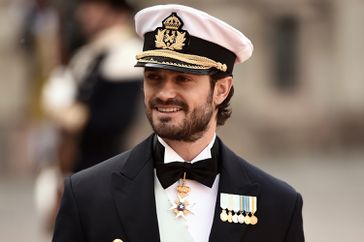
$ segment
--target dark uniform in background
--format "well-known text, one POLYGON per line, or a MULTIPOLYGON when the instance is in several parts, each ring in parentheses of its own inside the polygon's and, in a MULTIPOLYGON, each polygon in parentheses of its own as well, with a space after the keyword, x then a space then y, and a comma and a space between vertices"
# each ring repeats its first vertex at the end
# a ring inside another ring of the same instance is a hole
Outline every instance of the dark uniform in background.
POLYGON ((77 95, 77 101, 86 106, 88 110, 88 116, 87 121, 79 136, 79 144, 78 155, 76 156, 74 172, 76 172, 94 165, 115 155, 126 149, 126 137, 137 112, 141 83, 141 77, 137 75, 125 78, 121 77, 116 80, 110 80, 104 76, 101 70, 103 64, 109 53, 101 53, 92 64, 92 69, 85 79, 80 83, 77 95))
POLYGON ((131 52, 136 50, 140 45, 137 38, 131 29, 132 22, 128 19, 132 12, 131 6, 125 1, 107 0, 80 0, 77 16, 84 32, 89 38, 89 43, 81 49, 75 59, 76 65, 73 69, 83 65, 84 73, 78 76, 78 87, 75 101, 87 108, 88 117, 78 137, 79 143, 73 171, 76 172, 96 164, 119 153, 127 148, 127 135, 137 112, 140 88, 142 76, 140 72, 134 72, 131 52), (112 14, 116 15, 117 20, 110 18, 112 14))
POLYGON ((132 29, 132 10, 129 4, 124 1, 108 0, 79 0, 75 13, 75 17, 83 34, 88 42, 79 48, 72 57, 67 68, 60 68, 54 77, 50 79, 50 88, 48 88, 45 103, 57 103, 54 97, 61 97, 58 102, 63 105, 49 105, 48 111, 60 128, 61 132, 61 138, 59 151, 60 169, 63 174, 68 174, 87 168, 126 150, 127 146, 129 131, 138 112, 140 96, 139 96, 142 78, 142 72, 134 68, 134 53, 141 48, 142 44, 132 29), (70 89, 74 89, 73 94, 68 94, 70 89))

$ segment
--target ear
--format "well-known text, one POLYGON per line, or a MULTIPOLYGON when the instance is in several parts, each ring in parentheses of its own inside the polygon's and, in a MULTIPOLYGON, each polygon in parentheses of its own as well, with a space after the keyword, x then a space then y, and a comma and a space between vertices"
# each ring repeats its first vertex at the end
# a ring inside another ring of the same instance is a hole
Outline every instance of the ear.
POLYGON ((233 80, 231 76, 227 76, 229 77, 222 78, 218 80, 217 81, 215 85, 214 92, 214 101, 215 105, 219 105, 220 104, 225 100, 228 95, 233 84, 233 80))

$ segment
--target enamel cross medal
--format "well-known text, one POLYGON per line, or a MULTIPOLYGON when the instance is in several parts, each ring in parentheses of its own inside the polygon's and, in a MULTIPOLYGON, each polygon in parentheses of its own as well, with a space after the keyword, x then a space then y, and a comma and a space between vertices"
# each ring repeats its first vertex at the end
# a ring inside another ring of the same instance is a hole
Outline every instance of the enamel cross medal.
POLYGON ((178 197, 175 202, 172 203, 172 207, 168 209, 173 211, 176 215, 176 218, 181 217, 186 218, 184 217, 190 213, 191 213, 190 208, 191 205, 186 199, 191 188, 185 185, 186 179, 186 173, 185 171, 181 184, 177 186, 177 197, 178 197))

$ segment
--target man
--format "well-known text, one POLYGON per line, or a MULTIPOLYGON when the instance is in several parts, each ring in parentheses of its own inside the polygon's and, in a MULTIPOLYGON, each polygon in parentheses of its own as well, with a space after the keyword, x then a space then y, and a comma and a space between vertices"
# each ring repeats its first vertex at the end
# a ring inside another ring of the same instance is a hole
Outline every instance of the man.
POLYGON ((251 55, 253 48, 251 43, 242 33, 225 23, 203 12, 182 5, 163 5, 143 9, 135 16, 137 33, 144 38, 143 52, 137 55, 137 67, 144 67, 144 90, 146 114, 155 133, 133 149, 67 179, 64 197, 57 221, 53 241, 130 241, 134 242, 153 241, 173 242, 178 241, 196 241, 203 242, 240 241, 299 242, 304 241, 302 221, 302 198, 295 190, 285 183, 274 178, 248 163, 229 150, 215 134, 217 125, 222 125, 230 115, 229 102, 233 93, 232 74, 234 64, 247 60, 251 55))

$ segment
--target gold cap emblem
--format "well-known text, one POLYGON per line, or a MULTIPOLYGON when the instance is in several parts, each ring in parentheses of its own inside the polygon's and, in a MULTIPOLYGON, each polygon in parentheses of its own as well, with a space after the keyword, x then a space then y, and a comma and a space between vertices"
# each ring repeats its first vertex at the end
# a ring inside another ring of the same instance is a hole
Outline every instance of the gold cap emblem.
POLYGON ((188 34, 187 31, 180 30, 183 25, 183 23, 176 13, 173 12, 170 16, 169 16, 162 22, 163 26, 162 28, 157 28, 156 30, 157 32, 155 36, 155 44, 156 48, 159 48, 173 50, 182 50, 185 45, 186 39, 188 38, 188 34))
POLYGON ((163 25, 166 29, 177 30, 182 26, 182 23, 180 19, 176 15, 176 13, 172 13, 168 18, 163 21, 163 25))

